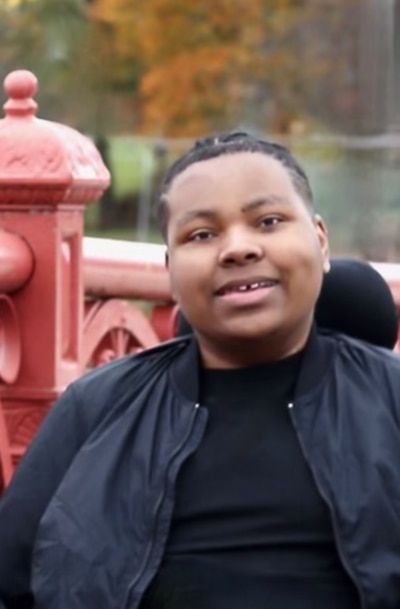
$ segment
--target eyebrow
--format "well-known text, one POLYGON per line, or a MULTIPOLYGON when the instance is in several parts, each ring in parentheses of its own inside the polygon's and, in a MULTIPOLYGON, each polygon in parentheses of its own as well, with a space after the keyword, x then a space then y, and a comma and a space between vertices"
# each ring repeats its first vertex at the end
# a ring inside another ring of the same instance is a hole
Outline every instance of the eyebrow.
MULTIPOLYGON (((290 202, 285 198, 278 195, 267 195, 265 196, 261 196, 251 200, 244 204, 241 208, 241 213, 247 213, 264 206, 271 206, 279 204, 290 205, 290 202)), ((210 220, 215 220, 218 215, 214 210, 208 209, 197 209, 186 212, 177 222, 178 227, 181 227, 193 220, 199 219, 210 220)))
POLYGON ((177 222, 177 227, 181 227, 193 220, 198 219, 213 220, 217 217, 217 213, 212 210, 206 209, 198 209, 196 210, 192 210, 185 213, 177 222))
POLYGON ((244 213, 266 206, 281 205, 279 204, 287 205, 291 205, 288 199, 279 195, 275 195, 271 194, 272 195, 261 196, 249 201, 242 206, 241 211, 244 213))

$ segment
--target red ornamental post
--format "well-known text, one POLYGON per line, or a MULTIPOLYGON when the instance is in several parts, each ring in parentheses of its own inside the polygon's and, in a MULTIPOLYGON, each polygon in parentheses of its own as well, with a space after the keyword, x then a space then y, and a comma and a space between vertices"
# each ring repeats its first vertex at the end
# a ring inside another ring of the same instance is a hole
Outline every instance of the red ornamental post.
POLYGON ((82 251, 84 212, 87 205, 99 198, 109 184, 110 177, 97 150, 89 139, 68 127, 36 118, 37 105, 33 99, 37 89, 37 79, 29 71, 15 71, 5 79, 4 88, 9 99, 4 106, 5 118, 0 121, 0 257, 5 237, 18 253, 10 255, 15 266, 11 273, 4 268, 0 270, 0 292, 10 292, 2 306, 7 308, 8 320, 13 320, 14 334, 9 336, 6 354, 19 340, 18 360, 12 384, 0 371, 0 397, 12 448, 17 456, 19 447, 23 448, 42 420, 48 409, 66 385, 78 376, 81 357, 84 297, 82 251), (34 268, 30 267, 28 249, 31 253, 34 268))

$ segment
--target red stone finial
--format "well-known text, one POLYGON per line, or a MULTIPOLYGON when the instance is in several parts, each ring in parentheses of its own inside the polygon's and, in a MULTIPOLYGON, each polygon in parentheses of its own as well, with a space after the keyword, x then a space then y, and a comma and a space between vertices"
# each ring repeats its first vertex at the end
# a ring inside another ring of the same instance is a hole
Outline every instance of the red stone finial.
POLYGON ((5 113, 7 117, 17 116, 23 118, 35 115, 37 108, 37 103, 31 98, 36 94, 38 87, 38 81, 34 74, 27 70, 18 70, 10 73, 4 80, 4 89, 9 98, 4 105, 5 113))

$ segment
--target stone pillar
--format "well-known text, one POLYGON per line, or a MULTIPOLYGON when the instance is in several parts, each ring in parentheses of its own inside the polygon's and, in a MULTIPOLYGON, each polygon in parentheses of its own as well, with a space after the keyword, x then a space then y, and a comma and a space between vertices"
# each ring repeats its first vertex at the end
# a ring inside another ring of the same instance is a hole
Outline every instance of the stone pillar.
POLYGON ((26 445, 26 438, 34 433, 47 410, 67 384, 78 376, 82 344, 82 331, 84 298, 82 252, 82 242, 85 210, 88 204, 98 199, 109 184, 109 175, 97 150, 90 140, 74 130, 63 125, 36 118, 37 105, 33 99, 37 89, 37 80, 31 72, 17 71, 7 76, 4 86, 9 99, 4 106, 5 118, 0 121, 0 229, 16 234, 26 242, 33 255, 34 269, 28 283, 10 296, 18 324, 21 343, 19 369, 16 381, 12 384, 0 383, 0 398, 4 409, 11 445, 26 445))

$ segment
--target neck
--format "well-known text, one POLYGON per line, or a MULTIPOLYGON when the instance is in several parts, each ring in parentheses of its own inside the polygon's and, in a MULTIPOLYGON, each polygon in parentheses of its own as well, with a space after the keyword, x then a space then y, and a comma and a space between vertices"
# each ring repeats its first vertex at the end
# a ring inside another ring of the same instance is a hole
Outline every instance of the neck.
POLYGON ((204 368, 225 369, 242 368, 282 360, 302 350, 306 345, 311 329, 311 321, 308 324, 294 332, 287 333, 279 332, 255 339, 231 338, 221 340, 211 339, 203 335, 196 333, 204 368))

